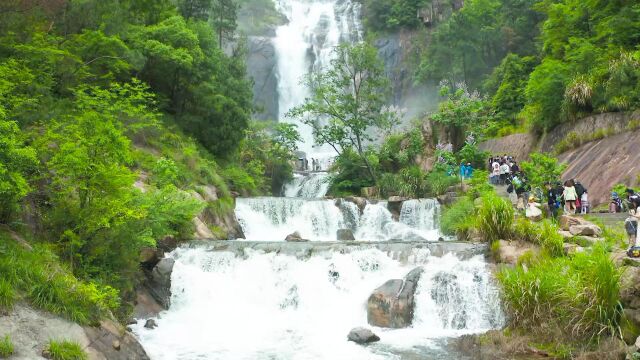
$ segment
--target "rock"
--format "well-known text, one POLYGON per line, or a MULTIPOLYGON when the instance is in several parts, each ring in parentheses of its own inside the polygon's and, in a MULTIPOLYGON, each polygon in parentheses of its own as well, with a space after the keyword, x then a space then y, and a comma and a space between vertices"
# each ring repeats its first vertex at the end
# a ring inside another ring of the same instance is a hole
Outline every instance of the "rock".
POLYGON ((358 208, 360 212, 361 215, 367 205, 367 201, 366 198, 360 197, 350 196, 343 199, 347 201, 354 203, 358 208))
POLYGON ((387 205, 388 210, 390 211, 395 221, 396 219, 396 222, 399 218, 403 202, 407 200, 408 200, 408 198, 397 196, 392 196, 388 198, 387 205))
POLYGON ((157 264, 164 255, 164 251, 151 247, 145 247, 140 250, 139 262, 145 266, 152 268, 157 264))
POLYGON ((580 217, 567 215, 561 215, 559 221, 559 225, 561 229, 565 231, 569 231, 571 226, 576 225, 581 225, 592 224, 580 217))
POLYGON ((635 341, 634 345, 635 345, 636 350, 640 350, 640 335, 635 341))
POLYGON ((361 327, 358 327, 351 330, 348 335, 348 341, 352 341, 358 344, 364 344, 368 343, 380 341, 380 338, 369 329, 361 327))
POLYGON ((640 309, 640 268, 636 267, 627 267, 622 274, 620 280, 620 300, 625 308, 634 309, 640 309))
MULTIPOLYGON (((165 309, 151 294, 149 288, 151 280, 150 280, 148 275, 145 286, 141 287, 136 290, 136 294, 135 305, 133 311, 133 318, 142 318, 156 317, 159 313, 165 309)), ((133 324, 138 322, 134 319, 133 319, 133 324)))
POLYGON ((220 198, 218 198, 217 189, 215 186, 211 185, 205 185, 199 187, 200 192, 204 200, 204 201, 211 202, 216 201, 220 198))
POLYGON ((336 233, 337 239, 337 240, 342 241, 354 241, 355 239, 353 232, 349 229, 338 229, 336 233))
POLYGON ((290 242, 307 242, 308 240, 302 238, 298 231, 296 231, 286 236, 285 241, 290 242))
POLYGON ((414 295, 418 281, 423 271, 423 267, 418 267, 409 272, 404 279, 393 279, 389 280, 375 290, 368 299, 367 312, 368 323, 373 326, 393 328, 403 328, 411 325, 413 319, 414 305, 414 295))
POLYGON ((192 220, 195 226, 195 231, 194 236, 193 234, 194 239, 201 240, 210 239, 214 239, 215 236, 205 223, 202 220, 198 215, 197 217, 196 217, 192 220))
POLYGON ((119 341, 117 340, 115 340, 112 342, 112 346, 115 350, 119 351, 121 347, 121 345, 119 341))
POLYGON ((277 119, 279 111, 277 69, 277 58, 274 45, 270 37, 264 37, 250 36, 248 39, 247 70, 247 74, 253 81, 254 106, 258 109, 263 110, 255 114, 257 119, 262 120, 277 119))
POLYGON ((447 206, 453 204, 458 198, 458 194, 455 192, 447 192, 443 195, 441 195, 437 197, 439 204, 447 206))
POLYGON ((158 241, 157 242, 157 249, 161 250, 164 252, 169 252, 173 251, 177 247, 178 243, 177 239, 173 236, 172 235, 168 235, 158 241))
POLYGON ((170 305, 171 291, 171 276, 175 260, 171 258, 163 258, 158 263, 153 269, 148 277, 148 285, 147 287, 152 297, 161 305, 166 309, 168 309, 170 305))
POLYGON ((570 243, 564 243, 563 246, 563 251, 565 255, 570 255, 584 251, 584 248, 576 244, 570 243))
POLYGON ((144 327, 148 329, 153 329, 157 327, 158 326, 155 320, 153 319, 149 319, 147 320, 146 321, 144 327))
POLYGON ((565 239, 568 239, 573 238, 574 235, 572 234, 568 231, 561 230, 557 232, 565 239))
POLYGON ((534 244, 522 241, 511 241, 499 240, 499 247, 497 251, 499 259, 495 260, 506 264, 515 265, 518 263, 518 260, 521 256, 530 251, 537 253, 540 249, 534 244))
POLYGON ((579 235, 584 236, 592 236, 597 237, 602 234, 602 229, 594 224, 583 224, 579 225, 571 225, 569 228, 570 233, 575 236, 579 235))

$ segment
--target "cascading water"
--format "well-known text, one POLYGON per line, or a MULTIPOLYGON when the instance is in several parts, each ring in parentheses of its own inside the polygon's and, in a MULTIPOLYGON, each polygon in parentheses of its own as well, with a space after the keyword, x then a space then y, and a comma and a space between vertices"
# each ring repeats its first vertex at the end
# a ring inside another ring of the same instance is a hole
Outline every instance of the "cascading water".
POLYGON ((446 338, 496 328, 503 322, 497 293, 485 264, 480 256, 463 261, 450 254, 441 258, 430 256, 428 250, 413 250, 410 263, 398 262, 379 250, 357 250, 347 253, 327 253, 315 255, 303 260, 286 255, 248 251, 245 257, 237 257, 229 252, 212 252, 202 248, 180 248, 171 255, 176 259, 172 279, 172 307, 157 319, 158 329, 145 329, 142 319, 133 329, 153 359, 379 359, 426 358, 451 351, 444 346, 446 338), (405 329, 373 329, 383 340, 366 347, 346 341, 346 335, 352 327, 367 326, 366 301, 372 290, 391 278, 400 278, 417 266, 422 266, 424 271, 415 293, 416 303, 413 326, 405 329))
POLYGON ((326 195, 330 182, 330 176, 326 173, 313 173, 306 176, 297 175, 292 182, 286 185, 284 193, 285 197, 319 198, 323 197, 326 195))
POLYGON ((436 200, 430 199, 409 200, 403 203, 399 221, 394 221, 386 202, 368 203, 361 215, 358 208, 354 203, 344 200, 330 200, 291 198, 261 197, 263 198, 237 198, 236 214, 247 240, 260 241, 283 241, 287 235, 297 231, 303 238, 314 241, 327 241, 336 240, 336 234, 338 229, 351 229, 357 241, 407 240, 411 241, 420 240, 438 240, 440 236, 437 221, 439 206, 436 200))

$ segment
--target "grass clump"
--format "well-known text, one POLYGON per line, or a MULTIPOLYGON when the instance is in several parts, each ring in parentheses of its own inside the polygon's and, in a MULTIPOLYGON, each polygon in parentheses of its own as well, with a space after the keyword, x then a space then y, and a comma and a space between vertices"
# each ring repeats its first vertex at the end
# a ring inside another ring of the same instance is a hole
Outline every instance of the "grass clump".
POLYGON ((442 232, 447 235, 464 234, 473 226, 473 222, 474 204, 472 200, 467 197, 462 197, 455 202, 450 206, 444 209, 441 217, 440 224, 442 232))
POLYGON ((591 340, 607 335, 619 335, 622 309, 619 297, 619 284, 621 272, 610 259, 604 246, 597 245, 588 251, 576 254, 572 257, 552 257, 544 254, 530 261, 528 265, 502 269, 498 276, 503 289, 503 298, 512 315, 511 322, 517 327, 534 331, 548 331, 547 327, 539 324, 551 325, 558 328, 566 336, 568 341, 591 340))
POLYGON ((485 239, 490 241, 509 238, 512 232, 512 227, 514 220, 514 210, 511 203, 492 192, 486 192, 480 198, 480 205, 477 210, 476 221, 476 226, 485 239))
POLYGON ((4 278, 0 278, 0 310, 11 310, 15 302, 16 295, 14 290, 10 283, 4 278))
POLYGON ((43 309, 81 324, 88 324, 95 323, 113 311, 118 309, 120 305, 117 290, 92 282, 83 282, 74 277, 69 269, 63 267, 57 257, 47 246, 35 245, 33 251, 27 251, 5 238, 5 234, 0 234, 0 272, 3 276, 0 286, 0 291, 5 295, 0 295, 5 306, 11 302, 19 295, 36 307, 43 309), (5 294, 14 294, 9 296, 5 294))
POLYGON ((47 346, 47 350, 49 354, 53 360, 87 360, 88 356, 87 354, 78 343, 70 341, 65 340, 61 341, 57 341, 51 340, 47 346))
POLYGON ((0 338, 0 358, 7 358, 11 356, 14 352, 14 347, 9 335, 7 335, 2 338, 0 338))

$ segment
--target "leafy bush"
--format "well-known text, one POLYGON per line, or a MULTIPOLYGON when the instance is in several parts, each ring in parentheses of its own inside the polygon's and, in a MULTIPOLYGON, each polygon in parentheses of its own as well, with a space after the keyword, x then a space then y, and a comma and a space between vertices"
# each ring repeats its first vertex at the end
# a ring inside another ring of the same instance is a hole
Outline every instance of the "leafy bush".
POLYGON ((57 341, 51 340, 47 346, 47 350, 53 360, 88 360, 88 355, 78 343, 70 341, 65 340, 61 341, 57 341))
POLYGON ((466 197, 462 197, 455 202, 450 206, 445 208, 442 213, 440 221, 440 226, 443 233, 447 235, 452 235, 464 233, 473 227, 473 216, 475 209, 473 201, 466 197))
POLYGON ((514 219, 514 210, 512 204, 494 193, 485 193, 480 197, 481 201, 477 213, 477 221, 476 226, 486 240, 491 241, 502 239, 507 239, 511 236, 512 230, 512 226, 514 219))
POLYGON ((543 188, 545 182, 555 182, 561 179, 562 174, 567 165, 558 163, 558 159, 541 153, 534 153, 530 155, 530 161, 521 163, 520 166, 527 176, 530 184, 532 188, 543 188))
POLYGON ((568 338, 585 339, 593 339, 601 336, 618 334, 622 310, 619 298, 619 290, 620 270, 614 265, 603 247, 597 246, 590 251, 575 254, 572 258, 564 257, 553 258, 542 256, 531 262, 525 267, 505 268, 497 275, 503 289, 503 298, 512 315, 512 324, 527 329, 538 329, 541 323, 554 324, 561 328, 568 338))
POLYGON ((12 355, 14 351, 14 347, 8 334, 2 338, 0 338, 0 358, 8 358, 12 355))
POLYGON ((431 196, 438 196, 444 194, 448 188, 458 183, 458 179, 454 176, 450 176, 443 172, 436 171, 432 171, 427 175, 426 180, 426 185, 431 196))
POLYGON ((555 224, 548 220, 538 223, 533 222, 525 218, 518 218, 515 222, 513 231, 514 235, 517 239, 530 242, 541 246, 541 247, 550 257, 558 257, 563 256, 563 247, 564 239, 558 232, 559 228, 555 224))

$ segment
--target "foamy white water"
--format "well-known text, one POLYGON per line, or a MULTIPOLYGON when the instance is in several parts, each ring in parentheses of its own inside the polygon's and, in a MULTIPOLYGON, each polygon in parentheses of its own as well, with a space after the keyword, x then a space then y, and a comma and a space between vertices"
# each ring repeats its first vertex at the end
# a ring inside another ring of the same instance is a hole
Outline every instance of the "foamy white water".
POLYGON ((158 329, 146 330, 142 319, 132 328, 152 359, 332 359, 400 359, 403 353, 417 351, 426 355, 437 346, 435 340, 467 333, 478 332, 501 326, 503 322, 498 295, 482 257, 461 261, 451 254, 441 258, 429 256, 428 250, 417 250, 411 258, 415 261, 406 265, 394 260, 378 250, 362 250, 344 254, 335 253, 313 256, 306 260, 299 260, 291 256, 250 252, 246 258, 239 258, 228 252, 210 252, 202 248, 182 248, 170 255, 176 259, 172 280, 172 307, 157 318, 158 329), (403 277, 416 266, 423 266, 425 271, 418 284, 414 325, 406 329, 373 329, 383 339, 378 343, 365 347, 346 341, 346 334, 355 326, 367 326, 366 303, 371 291, 389 279, 403 277))
POLYGON ((440 205, 433 199, 410 200, 403 203, 399 221, 394 221, 386 202, 367 204, 361 215, 355 204, 347 201, 295 198, 271 197, 239 198, 236 204, 236 214, 247 240, 260 241, 283 241, 287 235, 297 231, 305 239, 313 241, 335 241, 338 229, 351 229, 357 241, 405 240, 410 241, 425 240, 436 241, 440 236, 437 219, 440 205))
POLYGON ((327 193, 328 188, 330 184, 330 177, 328 173, 321 172, 323 173, 313 173, 305 176, 303 175, 295 175, 294 180, 290 183, 286 185, 284 193, 285 197, 319 198, 324 197, 327 193))

